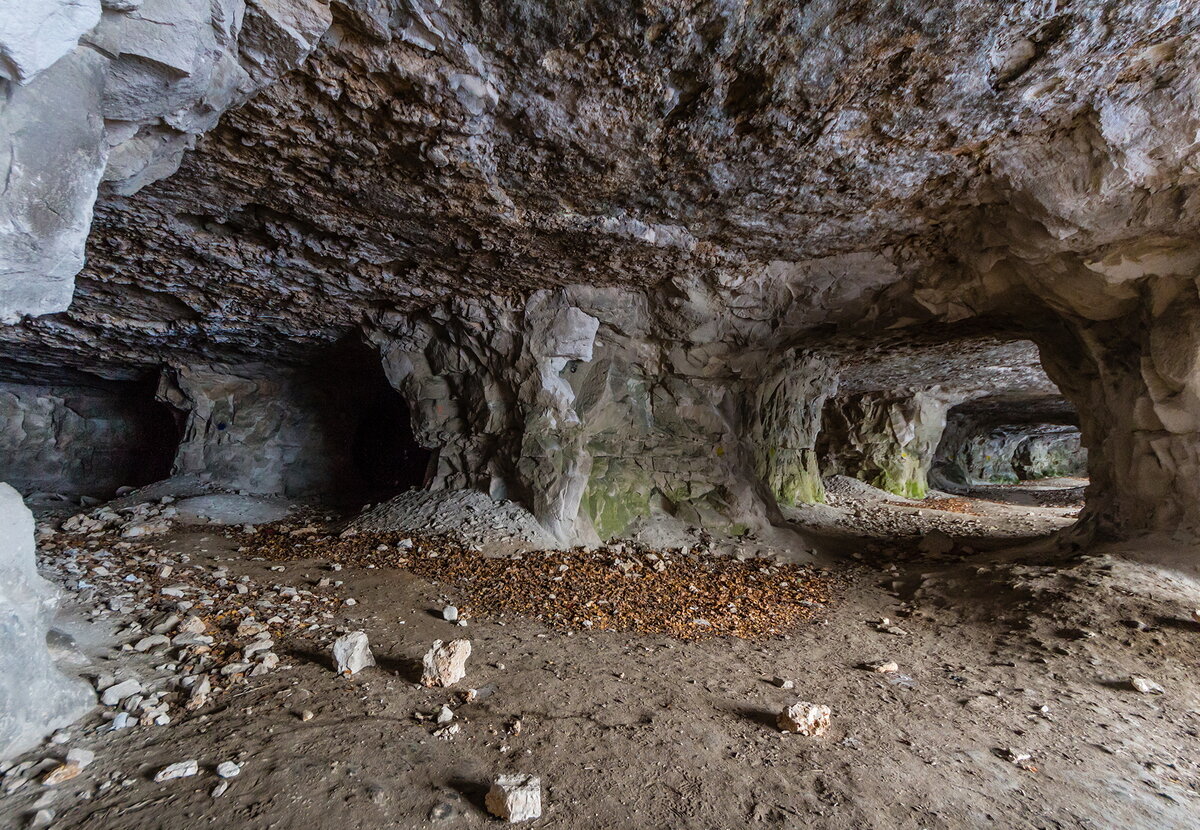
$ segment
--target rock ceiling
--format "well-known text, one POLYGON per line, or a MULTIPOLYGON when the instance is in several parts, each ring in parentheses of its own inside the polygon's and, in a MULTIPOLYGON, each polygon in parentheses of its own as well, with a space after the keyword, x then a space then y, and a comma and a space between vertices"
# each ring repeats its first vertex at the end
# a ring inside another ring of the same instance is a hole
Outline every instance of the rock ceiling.
MULTIPOLYGON (((650 286, 669 294, 689 285, 726 286, 800 268, 837 289, 793 287, 812 332, 966 317, 999 311, 1009 323, 1022 309, 995 301, 1032 280, 1053 285, 1048 302, 1075 302, 1078 263, 1124 262, 1130 245, 1172 250, 1195 233, 1197 87, 1179 68, 1197 61, 1196 17, 1171 2, 852 2, 656 3, 434 2, 280 0, 272 14, 332 21, 310 56, 268 53, 295 47, 287 38, 239 36, 242 65, 299 65, 208 127, 161 119, 137 135, 192 145, 177 172, 159 179, 157 166, 129 176, 129 144, 115 141, 122 121, 103 111, 111 151, 71 309, 0 329, 0 350, 13 374, 63 365, 122 377, 170 359, 297 360, 350 332, 373 309, 417 310, 450 298, 507 295, 566 284, 650 286), (846 317, 847 297, 873 297, 873 309, 846 317)), ((163 4, 148 0, 137 10, 104 12, 145 21, 163 4)), ((223 75, 207 75, 203 101, 222 100, 223 75)))

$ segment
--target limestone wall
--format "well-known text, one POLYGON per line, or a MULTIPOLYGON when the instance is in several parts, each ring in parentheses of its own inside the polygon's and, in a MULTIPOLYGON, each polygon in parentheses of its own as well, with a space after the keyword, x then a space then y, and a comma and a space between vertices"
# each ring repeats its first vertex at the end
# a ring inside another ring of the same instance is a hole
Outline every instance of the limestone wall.
POLYGON ((172 470, 176 475, 195 476, 216 486, 259 494, 302 495, 333 492, 358 483, 352 459, 353 438, 363 394, 361 379, 348 367, 342 380, 301 370, 249 365, 206 364, 176 367, 165 372, 157 392, 160 398, 185 414, 184 429, 172 470))
POLYGON ((44 314, 66 309, 72 298, 75 274, 84 266, 84 249, 102 179, 115 194, 127 195, 176 171, 186 150, 228 110, 301 63, 333 20, 328 5, 318 0, 248 3, 243 0, 135 0, 102 3, 98 0, 24 0, 7 4, 0 22, 0 144, 0 164, 5 170, 5 197, 0 204, 0 319, 7 324, 26 314, 44 314))
POLYGON ((923 498, 928 492, 928 476, 946 421, 946 413, 957 398, 936 389, 913 392, 891 392, 867 393, 830 399, 825 403, 819 447, 823 475, 841 474, 864 480, 879 488, 910 498, 923 498))
POLYGON ((781 368, 774 395, 757 396, 757 379, 769 359, 762 345, 741 352, 709 331, 689 334, 686 303, 667 317, 654 294, 617 289, 574 288, 534 293, 529 300, 489 308, 473 302, 455 303, 420 316, 380 315, 372 335, 392 381, 410 400, 419 441, 438 448, 437 488, 475 487, 527 503, 544 526, 564 542, 608 538, 654 513, 668 513, 688 523, 734 530, 767 523, 777 512, 776 502, 758 470, 771 470, 781 491, 794 492, 795 464, 782 456, 800 451, 807 423, 788 432, 787 421, 797 418, 783 401, 803 404, 801 390, 823 390, 828 371, 806 361, 789 371, 823 380, 787 380, 781 368), (783 454, 760 444, 777 430, 784 437, 783 454))
POLYGON ((948 426, 937 451, 936 463, 939 473, 955 484, 1006 483, 1060 476, 1087 476, 1087 455, 1078 428, 1072 426, 1035 424, 986 426, 965 420, 948 426))

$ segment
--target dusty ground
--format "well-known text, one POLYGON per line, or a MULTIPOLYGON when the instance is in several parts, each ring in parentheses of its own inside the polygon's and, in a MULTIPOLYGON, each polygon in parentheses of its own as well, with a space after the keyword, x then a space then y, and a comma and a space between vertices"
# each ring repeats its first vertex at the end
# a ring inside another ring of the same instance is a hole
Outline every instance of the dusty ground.
MULTIPOLYGON (((331 672, 324 646, 296 635, 279 645, 284 667, 219 696, 209 707, 165 726, 97 732, 98 716, 74 729, 69 743, 33 751, 27 759, 53 758, 70 745, 93 749, 98 759, 77 778, 50 790, 33 781, 0 798, 0 827, 20 827, 40 798, 60 828, 403 828, 496 826, 482 809, 482 795, 496 774, 518 770, 543 776, 545 813, 532 827, 584 828, 1195 828, 1200 820, 1200 627, 1189 615, 1200 603, 1195 553, 1158 540, 1071 556, 1044 542, 1036 549, 965 554, 961 543, 935 554, 881 543, 879 513, 923 519, 912 506, 861 505, 841 509, 843 544, 861 555, 829 566, 841 584, 835 602, 785 636, 754 640, 719 638, 696 641, 604 631, 562 631, 525 618, 474 618, 462 629, 433 613, 461 593, 451 584, 433 584, 402 569, 347 566, 335 575, 345 583, 325 591, 339 603, 331 625, 367 630, 380 665, 347 680, 331 672), (416 686, 416 663, 433 640, 467 635, 475 645, 461 689, 433 690, 416 686), (779 733, 774 713, 799 698, 826 704, 833 710, 832 728, 817 740, 779 733), (444 702, 454 707, 461 732, 445 740, 413 715, 432 713, 444 702), (152 774, 170 762, 198 759, 201 775, 156 785, 152 774), (243 765, 226 794, 214 800, 214 766, 228 759, 243 765), (1139 694, 1128 684, 1131 675, 1153 679, 1166 690, 1162 695, 1139 694), (885 658, 899 663, 899 675, 880 675, 862 667, 885 658), (905 633, 886 633, 876 625, 884 616, 905 633), (479 690, 476 703, 461 703, 467 687, 479 690), (795 681, 794 691, 775 686, 776 676, 795 681)), ((312 585, 330 576, 327 559, 307 557, 283 563, 247 560, 242 536, 193 527, 176 530, 153 544, 256 581, 312 585)), ((988 514, 1000 541, 1044 533, 1052 522, 1013 513, 1012 524, 988 514)), ((97 639, 98 663, 118 665, 136 660, 97 639)))

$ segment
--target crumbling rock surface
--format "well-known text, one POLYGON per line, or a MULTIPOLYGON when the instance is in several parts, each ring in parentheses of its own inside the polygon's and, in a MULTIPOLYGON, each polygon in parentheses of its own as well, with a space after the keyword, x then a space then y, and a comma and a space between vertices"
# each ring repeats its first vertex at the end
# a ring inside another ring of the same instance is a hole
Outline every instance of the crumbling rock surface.
POLYGON ((84 265, 84 248, 101 179, 110 193, 127 195, 175 171, 195 138, 214 127, 223 112, 242 102, 302 62, 332 21, 328 7, 322 0, 247 3, 243 0, 148 0, 100 4, 97 0, 37 0, 13 4, 0 23, 0 80, 5 99, 0 109, 0 130, 6 174, 0 234, 0 320, 10 324, 21 317, 65 310, 72 298, 73 278, 84 265))
POLYGON ((26 494, 45 493, 106 497, 122 486, 139 486, 163 478, 170 470, 175 451, 175 426, 170 412, 156 407, 144 391, 115 385, 79 386, 48 386, 0 383, 0 477, 26 494))

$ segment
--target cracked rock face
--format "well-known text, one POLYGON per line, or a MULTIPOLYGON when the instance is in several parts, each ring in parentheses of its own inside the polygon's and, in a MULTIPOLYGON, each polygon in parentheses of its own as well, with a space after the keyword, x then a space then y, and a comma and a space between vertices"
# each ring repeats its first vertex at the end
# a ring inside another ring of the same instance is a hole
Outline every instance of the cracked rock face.
POLYGON ((84 265, 84 249, 101 180, 108 193, 127 195, 176 171, 184 153, 228 109, 239 104, 302 62, 332 20, 327 5, 316 0, 288 0, 266 3, 149 0, 100 3, 93 0, 35 0, 8 8, 0 25, 0 77, 5 99, 0 108, 3 163, 7 170, 0 235, 0 322, 13 323, 22 316, 64 311, 71 301, 74 277, 84 265))
POLYGON ((178 3, 169 39, 143 34, 156 18, 149 0, 133 13, 108 12, 93 37, 136 59, 109 66, 103 117, 129 132, 112 152, 80 297, 73 315, 26 335, 47 347, 74 350, 123 329, 124 350, 149 363, 182 334, 195 346, 271 355, 355 324, 363 308, 383 301, 408 310, 467 291, 481 297, 572 282, 646 285, 686 274, 719 281, 793 282, 814 324, 826 321, 856 296, 900 283, 919 309, 956 319, 980 312, 1000 286, 1020 282, 992 251, 1007 245, 1017 257, 1078 256, 1098 293, 1112 272, 1105 246, 1195 231, 1188 195, 1195 179, 1195 78, 1180 70, 1195 53, 1192 23, 1168 3, 1085 2, 1054 13, 1035 2, 998 9, 908 0, 868 15, 853 4, 764 2, 742 8, 651 6, 632 14, 602 3, 396 4, 357 2, 218 5, 210 19, 178 3), (142 104, 148 66, 183 74, 164 99, 142 104), (964 270, 988 274, 974 299, 940 284, 962 279, 964 270), (125 196, 173 167, 185 143, 207 129, 177 175, 125 196), (269 90, 217 122, 217 115, 282 75, 269 90), (123 292, 137 296, 131 314, 115 301, 123 292))

